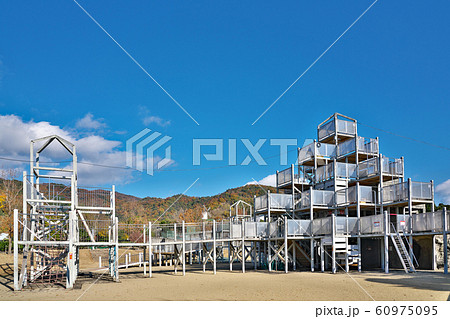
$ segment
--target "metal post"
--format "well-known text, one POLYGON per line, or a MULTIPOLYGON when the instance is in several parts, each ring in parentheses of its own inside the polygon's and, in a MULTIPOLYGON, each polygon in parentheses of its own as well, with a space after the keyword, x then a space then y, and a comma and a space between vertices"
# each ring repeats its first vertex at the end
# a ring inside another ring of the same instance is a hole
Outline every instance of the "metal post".
POLYGON ((389 246, 389 242, 388 237, 389 231, 388 212, 386 211, 383 212, 384 216, 384 226, 385 224, 384 231, 384 256, 384 269, 385 273, 389 273, 389 249, 388 251, 389 246))
POLYGON ((204 250, 206 243, 204 242, 205 238, 205 222, 203 222, 202 225, 203 228, 202 229, 203 234, 202 239, 202 254, 203 268, 203 272, 207 271, 206 270, 206 263, 204 250))
POLYGON ((213 260, 213 273, 216 274, 216 240, 216 222, 217 221, 213 220, 213 256, 212 254, 213 260))
POLYGON ((186 253, 185 248, 186 250, 185 235, 185 223, 183 220, 182 225, 182 268, 183 276, 185 276, 186 266, 186 253))
POLYGON ((288 273, 288 231, 287 218, 285 215, 284 222, 284 242, 285 248, 284 246, 285 258, 285 273, 288 273))
POLYGON ((311 230, 310 249, 310 262, 311 272, 314 272, 314 266, 315 268, 314 262, 315 264, 314 257, 314 239, 312 231, 312 224, 314 216, 313 211, 313 202, 314 204, 313 198, 313 194, 314 190, 312 189, 310 189, 310 212, 311 230))
MULTIPOLYGON (((153 258, 152 245, 152 224, 150 221, 149 223, 148 230, 149 228, 148 241, 149 258, 148 263, 149 261, 149 276, 151 279, 152 275, 152 262, 153 258)), ((161 259, 161 252, 160 250, 159 258, 161 259)))
POLYGON ((18 237, 19 233, 18 224, 18 210, 14 208, 14 222, 13 220, 14 226, 14 231, 13 238, 14 244, 13 242, 14 248, 14 290, 19 290, 19 284, 18 263, 18 237))
POLYGON ((162 266, 162 253, 161 255, 162 249, 160 248, 162 248, 160 244, 158 247, 159 251, 158 256, 159 262, 159 266, 162 266))
MULTIPOLYGON (((408 208, 410 217, 409 230, 409 252, 412 263, 414 262, 413 245, 413 241, 412 230, 413 232, 412 223, 412 185, 411 178, 408 178, 408 208)), ((410 271, 412 270, 411 268, 410 271)))
POLYGON ((245 256, 245 224, 243 218, 241 221, 242 242, 241 240, 242 261, 242 272, 245 273, 245 256))
POLYGON ((445 206, 443 209, 443 242, 444 248, 443 246, 444 254, 444 274, 448 274, 448 252, 447 248, 448 242, 447 243, 448 223, 449 223, 447 213, 447 209, 445 206))
POLYGON ((336 252, 335 241, 336 233, 335 235, 336 221, 335 217, 336 218, 335 214, 332 214, 332 230, 331 234, 332 244, 332 273, 336 273, 336 252))
POLYGON ((293 242, 292 247, 293 252, 292 250, 293 260, 293 269, 295 272, 296 268, 296 242, 294 238, 293 242))
POLYGON ((119 236, 118 225, 118 217, 116 217, 115 220, 115 254, 114 258, 115 270, 115 281, 119 281, 119 251, 118 240, 119 236))
POLYGON ((320 238, 320 246, 321 258, 320 263, 321 261, 321 272, 324 272, 325 270, 325 260, 324 262, 325 254, 323 241, 323 237, 321 240, 320 238))
POLYGON ((357 193, 356 191, 357 196, 356 200, 357 204, 357 215, 358 235, 357 240, 358 252, 358 272, 361 272, 362 268, 362 261, 361 242, 361 215, 360 196, 360 189, 359 182, 356 183, 357 193))

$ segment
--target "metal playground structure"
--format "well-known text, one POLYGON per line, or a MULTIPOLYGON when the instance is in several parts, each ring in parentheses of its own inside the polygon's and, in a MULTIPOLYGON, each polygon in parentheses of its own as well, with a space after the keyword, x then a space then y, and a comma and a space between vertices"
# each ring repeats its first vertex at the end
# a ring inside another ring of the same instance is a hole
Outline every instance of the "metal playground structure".
POLYGON ((387 272, 392 268, 399 268, 412 273, 418 267, 436 270, 435 235, 443 235, 444 251, 444 273, 448 272, 447 235, 450 229, 449 214, 446 210, 434 211, 434 182, 417 182, 404 178, 404 158, 395 159, 386 157, 379 152, 379 140, 358 136, 356 120, 336 113, 318 126, 318 139, 298 151, 297 163, 282 171, 277 171, 277 193, 267 193, 254 199, 253 206, 241 200, 231 205, 229 218, 220 221, 208 220, 197 223, 161 224, 120 224, 115 210, 115 188, 83 187, 78 185, 76 148, 72 143, 56 135, 30 141, 30 172, 23 172, 23 211, 14 211, 14 289, 18 290, 41 283, 60 284, 72 289, 79 273, 80 249, 91 248, 106 250, 108 258, 99 259, 99 267, 106 270, 108 275, 117 281, 120 269, 138 265, 144 267, 144 274, 152 277, 153 267, 170 264, 176 273, 180 270, 184 276, 187 264, 198 263, 216 273, 218 263, 228 263, 230 271, 237 262, 242 272, 251 269, 283 270, 344 271, 380 268, 387 272), (53 144, 58 144, 72 157, 65 167, 43 166, 42 155, 53 144), (141 250, 137 255, 119 251, 128 248, 141 250), (19 267, 19 245, 24 248, 22 262, 19 267))

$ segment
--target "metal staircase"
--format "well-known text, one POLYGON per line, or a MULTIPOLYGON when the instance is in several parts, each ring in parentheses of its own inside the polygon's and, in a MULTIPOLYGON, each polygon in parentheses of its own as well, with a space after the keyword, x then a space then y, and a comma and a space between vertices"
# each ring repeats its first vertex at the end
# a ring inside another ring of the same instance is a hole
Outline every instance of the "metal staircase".
MULTIPOLYGON (((396 250, 403 267, 406 273, 413 272, 417 271, 416 270, 413 261, 412 261, 408 251, 405 246, 404 242, 400 233, 396 230, 394 225, 391 222, 391 227, 393 228, 394 232, 390 234, 391 239, 396 250)), ((414 260, 415 258, 413 254, 414 260)))

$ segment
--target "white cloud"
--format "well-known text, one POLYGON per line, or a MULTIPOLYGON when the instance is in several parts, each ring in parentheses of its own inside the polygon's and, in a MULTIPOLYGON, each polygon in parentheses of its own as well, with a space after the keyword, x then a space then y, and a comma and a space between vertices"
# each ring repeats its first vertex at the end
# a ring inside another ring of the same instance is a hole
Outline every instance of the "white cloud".
POLYGON ((444 182, 436 186, 436 191, 444 201, 445 204, 449 204, 450 202, 450 179, 449 179, 444 182))
MULTIPOLYGON (((0 115, 0 154, 5 157, 10 157, 25 160, 29 159, 29 150, 30 140, 52 135, 58 135, 76 145, 77 151, 78 161, 82 162, 99 163, 103 165, 124 167, 126 162, 125 160, 126 156, 124 151, 117 150, 123 144, 119 141, 109 140, 101 136, 92 134, 86 137, 80 138, 74 133, 44 121, 38 122, 32 121, 26 122, 16 115, 0 115)), ((119 169, 107 168, 79 163, 78 168, 79 185, 101 185, 115 183, 123 183, 132 179, 132 170, 128 169, 119 169)), ((44 151, 42 155, 42 161, 54 160, 55 161, 68 160, 68 153, 61 147, 56 144, 52 144, 50 148, 44 151)), ((15 162, 1 161, 0 165, 6 168, 13 167, 19 167, 22 169, 27 169, 26 164, 22 164, 15 162)))
POLYGON ((144 118, 143 117, 143 121, 144 125, 149 125, 153 123, 154 123, 162 127, 164 127, 170 125, 170 120, 165 120, 157 116, 148 116, 144 118))
POLYGON ((101 119, 97 120, 95 120, 92 113, 87 113, 83 118, 79 119, 76 123, 76 127, 78 128, 92 130, 100 129, 101 128, 106 127, 106 126, 105 122, 104 124, 101 119))
POLYGON ((144 106, 139 106, 139 114, 141 115, 143 124, 145 125, 156 124, 162 127, 163 127, 167 126, 171 124, 170 120, 165 120, 158 116, 152 115, 148 108, 144 106))
POLYGON ((245 185, 251 185, 256 184, 268 186, 276 187, 276 174, 271 174, 256 182, 254 181, 249 182, 245 185))

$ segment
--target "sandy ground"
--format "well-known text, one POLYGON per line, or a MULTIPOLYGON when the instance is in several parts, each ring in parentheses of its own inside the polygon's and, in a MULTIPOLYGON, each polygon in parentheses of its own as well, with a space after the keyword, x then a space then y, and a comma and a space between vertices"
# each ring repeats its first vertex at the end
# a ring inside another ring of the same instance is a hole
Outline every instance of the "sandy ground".
MULTIPOLYGON (((350 276, 342 272, 335 274, 326 273, 296 272, 286 273, 248 270, 244 275, 236 264, 235 271, 230 272, 225 264, 219 265, 217 274, 213 275, 210 264, 205 274, 198 265, 188 266, 186 276, 182 276, 180 271, 174 276, 173 267, 154 267, 153 278, 144 277, 142 268, 137 267, 121 270, 119 283, 101 279, 94 283, 95 279, 80 277, 81 289, 68 290, 61 288, 41 288, 16 292, 12 291, 12 256, 0 254, 0 300, 166 300, 371 300, 371 297, 376 300, 450 300, 450 275, 445 275, 441 272, 420 272, 413 274, 406 274, 399 271, 388 274, 377 272, 351 272, 350 276)), ((83 264, 87 267, 96 265, 94 260, 88 260, 83 264)))

